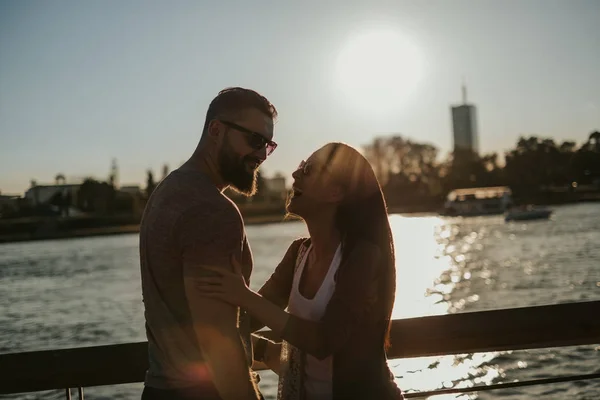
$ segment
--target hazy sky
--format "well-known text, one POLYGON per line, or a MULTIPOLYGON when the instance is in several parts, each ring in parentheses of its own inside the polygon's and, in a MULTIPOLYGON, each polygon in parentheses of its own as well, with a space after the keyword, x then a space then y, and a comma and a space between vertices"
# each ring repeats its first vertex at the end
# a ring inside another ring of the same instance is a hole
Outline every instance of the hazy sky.
POLYGON ((600 0, 541 0, 335 1, 36 1, 0 1, 0 191, 18 193, 28 188, 30 179, 50 183, 55 175, 107 177, 112 157, 118 158, 121 184, 144 182, 148 167, 158 175, 163 162, 175 168, 191 154, 198 141, 209 101, 226 86, 247 86, 264 94, 275 104, 281 115, 274 131, 279 147, 263 166, 267 176, 279 170, 289 175, 300 160, 326 141, 341 140, 360 147, 377 135, 397 132, 415 140, 435 144, 445 157, 452 144, 449 105, 460 101, 461 78, 467 79, 469 98, 478 108, 481 151, 502 151, 514 145, 520 134, 536 134, 582 142, 592 130, 600 129, 600 0), (400 46, 374 54, 357 46, 361 34, 391 30, 413 46, 409 50, 400 46), (390 84, 361 102, 361 92, 339 78, 351 73, 354 84, 365 86, 373 78, 390 84), (361 74, 357 70, 362 59, 389 67, 361 74), (338 56, 348 45, 353 59, 340 66, 338 56))

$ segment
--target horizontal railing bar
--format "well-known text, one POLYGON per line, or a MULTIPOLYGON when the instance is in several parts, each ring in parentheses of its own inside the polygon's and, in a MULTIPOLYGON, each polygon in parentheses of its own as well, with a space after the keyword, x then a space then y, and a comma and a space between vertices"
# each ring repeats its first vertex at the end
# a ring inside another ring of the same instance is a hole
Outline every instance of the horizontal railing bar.
POLYGON ((600 300, 590 302, 570 303, 475 312, 396 320, 392 322, 390 358, 405 358, 527 349, 570 346, 600 343, 600 318, 594 317, 600 314, 600 300))
MULTIPOLYGON (((600 301, 585 302, 476 312, 395 320, 392 324, 390 358, 401 358, 554 347, 595 344, 600 343, 600 308, 600 301)), ((0 394, 27 392, 73 387, 85 387, 139 382, 143 381, 148 364, 146 342, 19 353, 0 355, 0 394)))
POLYGON ((465 388, 452 388, 429 391, 404 393, 404 398, 416 398, 451 394, 468 393, 501 389, 532 386, 536 385, 562 383, 567 382, 586 380, 596 379, 600 378, 600 373, 594 373, 592 374, 587 374, 546 378, 533 380, 513 382, 492 384, 490 385, 481 385, 465 388))

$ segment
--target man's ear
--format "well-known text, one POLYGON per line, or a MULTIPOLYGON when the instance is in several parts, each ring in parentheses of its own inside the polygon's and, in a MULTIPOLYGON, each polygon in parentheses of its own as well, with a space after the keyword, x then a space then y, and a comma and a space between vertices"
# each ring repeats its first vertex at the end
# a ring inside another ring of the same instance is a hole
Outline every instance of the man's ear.
POLYGON ((208 135, 211 140, 216 141, 220 135, 220 134, 222 130, 222 126, 217 120, 213 120, 209 122, 208 130, 208 135))

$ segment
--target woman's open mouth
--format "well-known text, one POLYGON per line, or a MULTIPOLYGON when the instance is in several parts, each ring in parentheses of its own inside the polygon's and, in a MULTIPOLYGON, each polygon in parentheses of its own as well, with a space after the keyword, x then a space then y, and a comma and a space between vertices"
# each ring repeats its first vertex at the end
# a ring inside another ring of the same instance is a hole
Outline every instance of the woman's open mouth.
POLYGON ((302 190, 299 189, 295 187, 292 187, 293 193, 293 197, 298 197, 302 195, 302 190))

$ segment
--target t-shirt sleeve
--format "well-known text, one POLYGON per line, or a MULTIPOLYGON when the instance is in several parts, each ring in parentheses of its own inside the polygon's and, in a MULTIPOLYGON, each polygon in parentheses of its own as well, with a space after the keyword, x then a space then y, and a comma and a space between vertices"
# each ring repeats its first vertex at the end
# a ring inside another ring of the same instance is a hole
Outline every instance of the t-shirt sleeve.
POLYGON ((232 254, 241 259, 243 250, 244 234, 242 219, 238 211, 230 204, 224 204, 217 207, 202 207, 198 206, 189 210, 181 216, 176 227, 175 236, 182 260, 184 278, 201 276, 211 272, 201 269, 202 265, 220 266, 231 268, 230 258, 232 254))
POLYGON ((200 346, 209 346, 206 337, 211 337, 210 332, 219 332, 232 340, 240 340, 246 356, 246 363, 252 363, 252 356, 248 319, 242 314, 237 307, 222 301, 201 296, 195 285, 195 278, 217 274, 207 270, 202 266, 215 266, 232 271, 231 258, 232 254, 239 260, 243 260, 244 246, 244 232, 242 219, 236 207, 230 203, 225 202, 207 207, 197 207, 186 212, 180 219, 175 236, 178 243, 183 265, 183 277, 186 297, 200 346))

